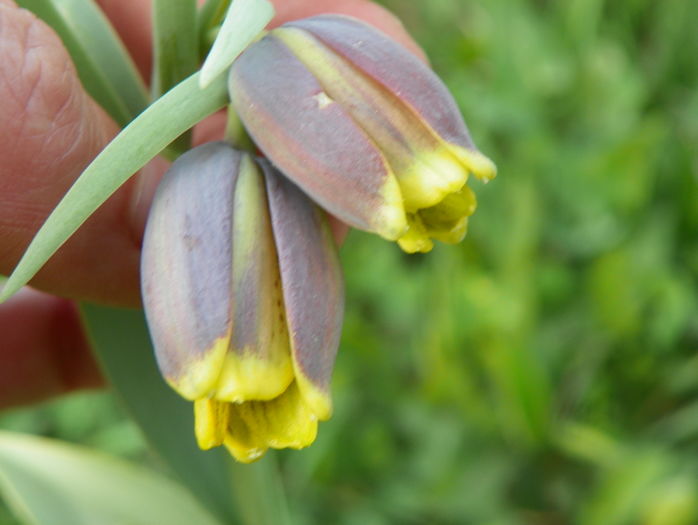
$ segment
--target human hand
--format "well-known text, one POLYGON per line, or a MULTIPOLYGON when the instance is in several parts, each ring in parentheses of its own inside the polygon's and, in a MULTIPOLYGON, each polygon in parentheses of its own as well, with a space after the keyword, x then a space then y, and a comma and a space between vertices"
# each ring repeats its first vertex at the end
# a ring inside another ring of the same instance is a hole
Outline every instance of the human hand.
MULTIPOLYGON (((46 292, 25 289, 0 307, 0 407, 37 401, 62 392, 101 385, 101 377, 91 355, 73 300, 86 300, 118 306, 140 306, 138 274, 142 233, 153 190, 168 164, 157 158, 126 184, 95 213, 34 278, 32 285, 46 292)), ((0 219, 0 274, 9 274, 36 231, 83 169, 119 131, 116 125, 83 90, 68 55, 55 33, 30 13, 17 7, 13 0, 0 0, 0 219)), ((379 6, 363 0, 272 0, 278 11, 272 25, 325 12, 341 13, 361 18, 389 34, 422 57, 421 52, 396 18, 379 6)), ((149 0, 98 0, 122 38, 144 78, 150 78, 151 57, 149 0)), ((215 115, 194 130, 195 144, 220 138, 224 119, 215 115)))

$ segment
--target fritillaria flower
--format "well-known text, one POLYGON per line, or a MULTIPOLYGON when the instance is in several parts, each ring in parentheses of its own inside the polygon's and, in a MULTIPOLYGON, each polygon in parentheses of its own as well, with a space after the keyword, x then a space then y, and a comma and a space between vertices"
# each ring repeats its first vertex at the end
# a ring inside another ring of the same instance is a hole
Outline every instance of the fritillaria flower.
POLYGON ((343 310, 343 286, 335 247, 324 213, 305 194, 346 223, 396 241, 407 252, 430 251, 433 238, 450 244, 462 240, 477 203, 467 181, 471 172, 485 182, 496 175, 496 166, 475 147, 454 101, 442 82, 425 64, 383 34, 357 20, 343 16, 325 15, 289 23, 273 30, 252 45, 232 64, 229 79, 230 98, 251 138, 269 160, 256 159, 221 142, 201 146, 180 157, 165 176, 154 199, 144 239, 142 269, 144 303, 159 366, 168 382, 184 397, 194 402, 196 437, 202 449, 225 445, 238 460, 248 462, 260 457, 268 448, 304 448, 315 439, 318 421, 331 416, 329 382, 339 339, 343 310))
POLYGON ((470 172, 486 182, 496 175, 495 165, 476 149, 454 100, 438 77, 420 60, 379 31, 355 19, 337 15, 324 15, 288 23, 275 29, 247 49, 232 66, 229 79, 230 98, 252 138, 273 164, 323 207, 349 225, 395 240, 407 252, 430 251, 433 238, 448 243, 458 243, 466 233, 468 218, 476 208, 475 196, 466 183, 470 172))
POLYGON ((211 143, 195 148, 178 159, 160 182, 150 213, 143 244, 142 271, 143 302, 159 366, 168 383, 185 398, 194 402, 196 436, 201 449, 224 444, 238 461, 249 462, 259 457, 269 448, 302 448, 314 442, 319 421, 331 415, 329 383, 340 334, 343 312, 343 285, 335 245, 323 212, 265 162, 235 150, 225 143, 211 143))

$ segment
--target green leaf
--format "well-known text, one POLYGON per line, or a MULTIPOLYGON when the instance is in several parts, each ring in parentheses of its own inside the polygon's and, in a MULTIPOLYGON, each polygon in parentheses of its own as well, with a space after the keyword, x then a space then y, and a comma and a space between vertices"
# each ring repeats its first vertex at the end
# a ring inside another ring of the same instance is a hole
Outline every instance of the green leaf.
POLYGON ((284 495, 272 457, 268 457, 248 466, 235 463, 224 449, 220 448, 204 452, 197 447, 194 435, 193 407, 191 403, 178 396, 163 380, 157 368, 143 313, 136 310, 118 309, 83 303, 81 310, 92 342, 106 375, 135 421, 139 425, 151 446, 178 476, 206 506, 226 523, 237 522, 249 525, 282 525, 289 522, 284 495))
POLYGON ((171 142, 196 123, 227 104, 226 79, 220 78, 204 90, 199 88, 199 72, 178 85, 150 106, 118 135, 93 161, 85 170, 53 211, 34 238, 0 294, 0 303, 25 285, 55 252, 99 206, 131 176, 165 148, 171 142))
POLYGON ((648 500, 654 493, 660 481, 675 467, 665 454, 654 450, 634 450, 607 471, 599 483, 595 486, 590 499, 583 507, 578 522, 582 525, 620 525, 638 522, 637 518, 642 504, 648 500))
POLYGON ((75 65, 80 79, 85 89, 110 115, 114 120, 122 126, 126 125, 148 105, 149 101, 146 88, 134 64, 118 36, 104 15, 92 0, 18 0, 18 5, 30 10, 52 27, 61 38, 75 65))
MULTIPOLYGON (((151 91, 155 99, 192 74, 198 69, 199 62, 198 43, 198 35, 195 22, 197 13, 195 0, 152 0, 153 13, 153 50, 154 62, 151 91)), ((187 131, 176 140, 171 146, 175 151, 184 152, 191 146, 191 131, 187 131)))
POLYGON ((153 0, 153 29, 154 67, 152 85, 152 95, 156 98, 196 71, 198 64, 198 47, 196 25, 196 0, 153 0))
POLYGON ((226 70, 243 50, 254 40, 274 16, 274 7, 266 0, 235 0, 230 7, 219 33, 201 69, 201 86, 205 87, 226 70))
POLYGON ((215 28, 220 25, 230 5, 231 0, 206 0, 205 4, 200 8, 197 14, 197 31, 199 42, 199 50, 202 60, 207 55, 214 39, 212 35, 216 29, 215 28))
POLYGON ((150 525, 156 524, 181 525, 215 525, 220 524, 177 484, 146 469, 88 449, 48 439, 0 431, 0 491, 18 516, 28 524, 43 525, 150 525))
POLYGON ((198 449, 193 432, 193 405, 177 395, 165 382, 157 369, 143 312, 138 310, 120 309, 84 304, 81 309, 92 345, 110 382, 132 417, 142 430, 150 445, 203 503, 227 522, 235 517, 235 511, 231 506, 232 487, 227 465, 230 460, 222 449, 205 452, 198 449))

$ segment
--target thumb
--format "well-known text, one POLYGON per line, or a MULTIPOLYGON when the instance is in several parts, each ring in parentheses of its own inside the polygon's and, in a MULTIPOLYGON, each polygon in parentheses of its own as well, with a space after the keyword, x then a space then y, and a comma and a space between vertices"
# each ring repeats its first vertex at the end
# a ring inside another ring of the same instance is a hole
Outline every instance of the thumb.
MULTIPOLYGON (((0 159, 0 273, 9 273, 46 217, 85 167, 117 132, 117 127, 97 104, 84 91, 68 54, 54 31, 32 14, 8 0, 0 0, 0 159)), ((32 284, 58 294, 124 303, 138 304, 137 285, 139 246, 129 219, 129 202, 132 184, 125 187, 106 203, 57 254, 36 277, 32 284), (116 254, 111 259, 104 254, 116 254)))

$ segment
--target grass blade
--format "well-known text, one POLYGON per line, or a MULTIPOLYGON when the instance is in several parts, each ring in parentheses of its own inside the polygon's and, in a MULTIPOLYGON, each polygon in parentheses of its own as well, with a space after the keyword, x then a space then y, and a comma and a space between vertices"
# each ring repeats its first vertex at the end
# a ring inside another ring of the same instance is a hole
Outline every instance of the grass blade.
POLYGON ((152 525, 156 523, 172 525, 220 525, 217 521, 177 484, 162 476, 137 465, 84 448, 53 440, 9 432, 0 431, 0 491, 24 523, 35 525, 69 524, 74 525, 124 525, 152 525))
POLYGON ((201 69, 201 86, 205 87, 226 70, 240 53, 252 42, 274 16, 274 7, 266 0, 235 0, 230 7, 219 33, 201 69))
POLYGON ((152 94, 155 99, 178 83, 195 72, 198 67, 198 46, 196 26, 196 0, 153 0, 153 30, 154 64, 152 87, 152 94))
POLYGON ((178 85, 149 107, 120 133, 89 165, 56 207, 37 233, 0 294, 0 303, 26 284, 55 252, 95 210, 131 176, 186 130, 207 116, 226 105, 227 101, 226 81, 222 77, 204 90, 199 89, 199 72, 178 85))
POLYGON ((232 486, 227 466, 231 460, 223 449, 204 452, 197 448, 193 431, 193 405, 180 397, 165 383, 157 369, 143 312, 138 310, 112 308, 88 304, 82 304, 80 309, 95 352, 109 381, 132 417, 141 429, 150 445, 181 480, 206 506, 226 523, 235 522, 236 513, 231 503, 232 486))
POLYGON ((148 105, 149 101, 145 86, 127 51, 109 22, 92 0, 18 0, 18 5, 30 10, 52 27, 61 38, 75 65, 80 79, 85 89, 110 115, 114 120, 122 126, 126 125, 148 105))
POLYGON ((232 0, 208 0, 202 5, 197 14, 197 31, 199 42, 199 52, 202 60, 206 57, 215 38, 214 29, 221 24, 232 0))
MULTIPOLYGON (((196 0, 153 0, 152 4, 153 12, 153 50, 154 62, 151 91, 153 98, 156 99, 197 70, 199 65, 198 38, 195 21, 196 17, 196 0)), ((183 134, 171 145, 172 149, 180 153, 186 151, 191 145, 191 130, 183 134)))
POLYGON ((178 396, 163 380, 156 365, 143 312, 135 310, 120 309, 88 304, 82 304, 81 309, 94 348, 110 382, 153 448, 168 465, 202 502, 225 523, 239 523, 245 525, 286 525, 290 523, 283 490, 272 455, 247 466, 235 463, 222 447, 205 452, 198 449, 194 437, 192 404, 178 396))

